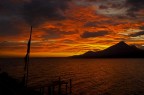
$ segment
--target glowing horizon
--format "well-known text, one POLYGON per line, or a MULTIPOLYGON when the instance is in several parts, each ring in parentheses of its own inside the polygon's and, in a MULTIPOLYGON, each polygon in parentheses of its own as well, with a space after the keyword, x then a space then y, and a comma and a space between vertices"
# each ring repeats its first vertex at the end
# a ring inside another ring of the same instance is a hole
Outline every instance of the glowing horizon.
POLYGON ((81 54, 90 50, 97 51, 102 50, 121 41, 125 41, 127 44, 131 44, 143 49, 144 47, 144 18, 143 20, 144 12, 143 1, 137 0, 138 1, 128 0, 118 0, 114 1, 110 0, 48 0, 50 1, 45 0, 41 1, 42 0, 19 0, 21 1, 13 0, 7 0, 0 2, 0 5, 7 6, 1 8, 2 15, 0 17, 0 51, 1 49, 0 55, 1 57, 6 56, 14 57, 12 56, 21 57, 26 55, 27 42, 29 38, 30 26, 33 23, 33 29, 31 49, 31 57, 63 57, 81 54))

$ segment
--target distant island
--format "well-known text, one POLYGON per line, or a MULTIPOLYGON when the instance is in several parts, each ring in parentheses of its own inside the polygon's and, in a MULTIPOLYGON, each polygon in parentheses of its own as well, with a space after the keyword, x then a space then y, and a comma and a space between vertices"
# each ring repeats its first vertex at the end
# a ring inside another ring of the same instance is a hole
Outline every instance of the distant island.
POLYGON ((95 52, 93 51, 89 51, 81 55, 75 55, 71 57, 73 58, 144 58, 144 50, 138 48, 134 45, 129 45, 127 44, 123 41, 122 41, 118 43, 103 50, 95 52))

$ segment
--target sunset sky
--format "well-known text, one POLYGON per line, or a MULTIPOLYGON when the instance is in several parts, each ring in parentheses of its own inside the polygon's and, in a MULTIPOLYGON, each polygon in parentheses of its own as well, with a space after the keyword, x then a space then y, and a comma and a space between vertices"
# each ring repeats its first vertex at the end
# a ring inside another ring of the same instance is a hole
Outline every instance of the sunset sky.
POLYGON ((97 51, 102 50, 120 41, 124 41, 129 44, 134 45, 140 48, 144 49, 144 0, 0 0, 0 56, 3 57, 21 56, 21 57, 25 56, 27 48, 27 43, 29 38, 30 28, 31 24, 33 27, 32 41, 31 48, 31 56, 50 57, 59 57, 76 55, 81 54, 85 52, 90 50, 97 51))

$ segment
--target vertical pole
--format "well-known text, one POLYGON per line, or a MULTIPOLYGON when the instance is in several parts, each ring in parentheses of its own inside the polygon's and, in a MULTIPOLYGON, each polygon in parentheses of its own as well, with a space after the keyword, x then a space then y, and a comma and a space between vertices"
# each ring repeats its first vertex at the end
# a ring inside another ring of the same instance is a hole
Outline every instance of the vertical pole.
POLYGON ((29 64, 30 50, 31 40, 32 32, 32 25, 31 27, 29 40, 27 46, 27 52, 25 58, 25 62, 24 73, 25 71, 24 76, 24 83, 25 87, 27 87, 28 81, 29 67, 28 68, 29 64))
POLYGON ((26 73, 27 71, 26 76, 26 88, 28 84, 28 75, 29 71, 28 73, 29 69, 28 65, 29 63, 29 57, 28 60, 26 67, 27 67, 27 69, 26 73))
POLYGON ((72 80, 70 78, 70 95, 72 94, 72 80))
POLYGON ((26 88, 28 84, 29 69, 29 65, 30 61, 29 63, 30 55, 30 47, 31 41, 32 31, 32 27, 31 25, 30 36, 28 50, 29 48, 28 52, 29 50, 28 54, 27 58, 28 56, 27 61, 26 68, 27 68, 26 81, 26 88))

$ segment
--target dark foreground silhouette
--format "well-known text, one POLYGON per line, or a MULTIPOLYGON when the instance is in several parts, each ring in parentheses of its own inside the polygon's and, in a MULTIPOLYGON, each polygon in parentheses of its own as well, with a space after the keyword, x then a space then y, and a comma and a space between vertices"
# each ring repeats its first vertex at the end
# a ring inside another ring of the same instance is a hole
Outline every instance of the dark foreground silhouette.
POLYGON ((29 89, 25 87, 19 82, 17 81, 19 80, 14 79, 7 74, 8 73, 2 72, 4 73, 0 73, 0 95, 40 95, 39 92, 34 91, 29 89))
POLYGON ((92 51, 89 51, 81 55, 77 55, 71 57, 75 58, 144 58, 144 50, 140 49, 133 45, 131 46, 127 44, 123 41, 120 42, 108 48, 101 51, 96 52, 92 51))
POLYGON ((2 72, 4 73, 0 73, 0 95, 71 95, 72 91, 72 81, 70 78, 70 82, 65 81, 61 80, 60 76, 58 81, 52 81, 52 83, 48 85, 49 84, 43 85, 32 87, 28 87, 30 88, 23 86, 23 83, 18 81, 19 80, 14 79, 7 74, 8 73, 2 72), (62 90, 62 87, 65 87, 65 91, 62 90), (57 87, 58 89, 55 88, 57 87))

